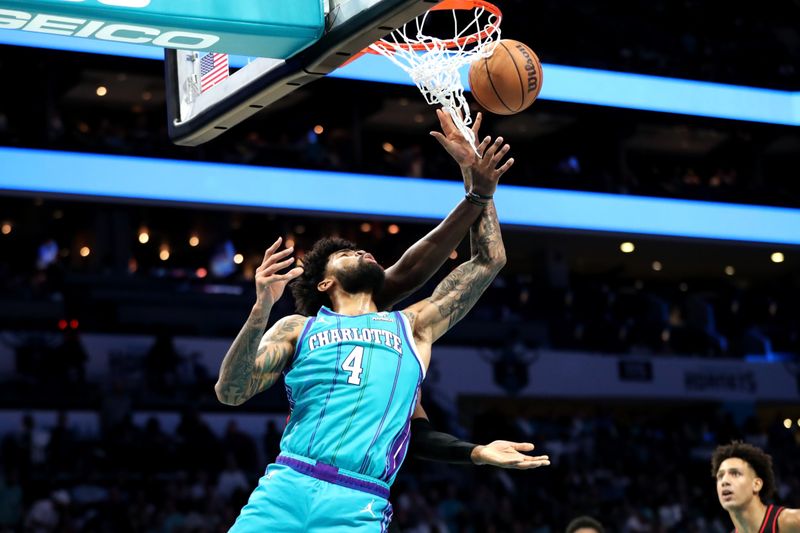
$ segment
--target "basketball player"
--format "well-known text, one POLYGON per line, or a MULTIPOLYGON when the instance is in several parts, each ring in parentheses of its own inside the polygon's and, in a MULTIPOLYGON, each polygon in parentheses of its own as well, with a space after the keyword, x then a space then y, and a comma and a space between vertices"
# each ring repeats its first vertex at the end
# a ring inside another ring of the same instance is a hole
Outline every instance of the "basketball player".
MULTIPOLYGON (((283 371, 293 413, 281 440, 281 454, 263 477, 231 530, 237 533, 256 531, 383 531, 390 521, 389 487, 404 459, 417 393, 430 359, 431 345, 468 312, 505 263, 505 252, 492 199, 494 189, 475 191, 473 186, 466 199, 483 209, 472 230, 472 258, 452 271, 437 287, 432 296, 398 312, 379 312, 374 298, 385 281, 385 272, 370 254, 341 239, 321 239, 305 257, 303 266, 279 273, 293 264, 292 247, 279 251, 280 238, 266 251, 263 263, 256 271, 257 300, 249 317, 224 359, 215 389, 220 402, 236 406, 272 385, 283 371), (294 297, 301 314, 283 318, 261 336, 272 307, 291 280, 294 297)), ((471 167, 475 174, 490 176, 493 185, 513 162, 500 163, 507 150, 485 138, 471 167)))
POLYGON ((730 444, 717 447, 713 454, 711 462, 712 474, 715 478, 718 497, 721 505, 729 514, 735 528, 734 533, 800 533, 800 510, 786 508, 767 503, 775 494, 775 483, 771 457, 758 447, 741 442, 735 441, 730 444))

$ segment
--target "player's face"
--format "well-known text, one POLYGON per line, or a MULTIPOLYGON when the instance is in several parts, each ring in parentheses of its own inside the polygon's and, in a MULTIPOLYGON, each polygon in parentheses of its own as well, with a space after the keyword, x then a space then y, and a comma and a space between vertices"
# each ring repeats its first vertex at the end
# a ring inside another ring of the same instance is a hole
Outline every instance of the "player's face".
POLYGON ((574 533, 599 533, 597 529, 593 528, 586 527, 582 527, 574 531, 574 533))
POLYGON ((385 272, 372 255, 362 250, 341 250, 331 254, 328 264, 329 270, 339 283, 344 291, 354 294, 364 292, 377 293, 381 288, 385 279, 385 272))
POLYGON ((752 467, 744 460, 737 458, 729 458, 722 462, 717 473, 716 480, 717 493, 721 505, 724 509, 729 511, 746 507, 757 495, 763 484, 761 479, 757 477, 752 467))

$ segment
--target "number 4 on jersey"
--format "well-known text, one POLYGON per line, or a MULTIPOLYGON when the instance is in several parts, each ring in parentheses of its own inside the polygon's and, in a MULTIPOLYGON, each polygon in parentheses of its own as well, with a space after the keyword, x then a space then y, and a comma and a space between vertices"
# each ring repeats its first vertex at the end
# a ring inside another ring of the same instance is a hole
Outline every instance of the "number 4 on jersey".
POLYGON ((351 373, 347 380, 348 384, 358 385, 362 384, 360 376, 363 372, 362 363, 364 348, 362 347, 356 347, 349 354, 341 365, 342 370, 351 373))

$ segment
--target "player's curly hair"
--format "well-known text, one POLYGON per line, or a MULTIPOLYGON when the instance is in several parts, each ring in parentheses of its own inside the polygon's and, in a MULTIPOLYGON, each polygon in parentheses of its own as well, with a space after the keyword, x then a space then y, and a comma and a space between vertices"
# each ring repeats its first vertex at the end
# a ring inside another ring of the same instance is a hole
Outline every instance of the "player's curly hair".
POLYGON ((756 446, 739 441, 732 441, 730 444, 718 446, 713 453, 711 461, 711 469, 712 477, 716 478, 719 469, 722 462, 730 458, 737 458, 742 460, 749 464, 763 483, 759 496, 762 502, 771 500, 774 495, 776 489, 773 468, 772 457, 768 454, 756 446))
POLYGON ((305 316, 315 315, 323 305, 332 306, 331 301, 327 294, 318 290, 317 286, 324 277, 326 266, 330 255, 340 250, 358 250, 357 244, 341 238, 323 238, 316 242, 310 251, 306 253, 302 260, 304 271, 290 286, 295 302, 296 311, 305 316))
POLYGON ((588 516, 582 516, 577 518, 576 518, 569 523, 566 529, 566 533, 574 533, 574 532, 584 528, 596 530, 599 533, 605 533, 605 530, 601 524, 596 520, 588 516))

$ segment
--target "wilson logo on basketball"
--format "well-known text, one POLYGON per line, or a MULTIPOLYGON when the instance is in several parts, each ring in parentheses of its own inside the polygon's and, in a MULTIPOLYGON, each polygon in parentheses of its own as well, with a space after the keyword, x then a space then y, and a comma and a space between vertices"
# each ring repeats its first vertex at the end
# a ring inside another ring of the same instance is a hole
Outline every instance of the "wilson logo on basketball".
POLYGON ((526 60, 525 67, 524 67, 527 72, 527 85, 529 93, 537 91, 538 85, 538 79, 536 71, 536 65, 533 59, 529 53, 527 47, 519 43, 515 46, 526 60))

